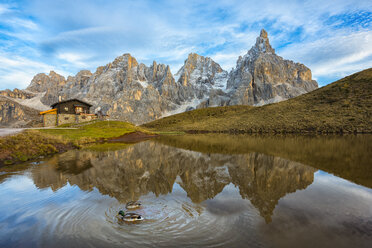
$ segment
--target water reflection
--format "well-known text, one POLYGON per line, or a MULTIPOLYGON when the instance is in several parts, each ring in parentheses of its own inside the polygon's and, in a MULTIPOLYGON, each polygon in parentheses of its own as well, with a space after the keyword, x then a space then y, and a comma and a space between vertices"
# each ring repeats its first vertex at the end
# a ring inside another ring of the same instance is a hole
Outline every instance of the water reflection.
POLYGON ((97 188, 101 194, 109 195, 124 203, 130 200, 136 200, 149 193, 153 193, 157 196, 172 193, 173 186, 176 182, 184 189, 192 202, 199 203, 213 198, 224 189, 226 185, 231 183, 237 187, 242 198, 250 200, 267 222, 270 222, 273 211, 280 198, 299 189, 304 189, 313 182, 315 169, 301 164, 277 157, 253 152, 248 154, 227 155, 221 154, 205 154, 172 147, 160 144, 153 141, 147 141, 132 146, 124 150, 100 152, 86 150, 82 151, 74 150, 54 157, 44 164, 31 169, 31 175, 35 185, 41 189, 49 187, 55 191, 68 184, 77 185, 80 189, 88 191, 97 188))
POLYGON ((118 150, 113 144, 96 147, 92 150, 74 150, 37 162, 0 168, 0 209, 4 214, 0 218, 0 246, 21 246, 26 243, 30 246, 56 246, 56 237, 61 247, 72 246, 125 246, 129 247, 148 246, 182 246, 239 247, 247 245, 258 247, 287 247, 291 246, 326 247, 330 244, 346 248, 352 244, 362 247, 371 242, 370 232, 372 227, 372 191, 322 171, 325 171, 366 186, 372 185, 371 169, 367 162, 370 136, 344 138, 282 137, 270 138, 239 136, 209 135, 163 137, 127 146, 121 144, 118 150), (146 217, 145 221, 137 226, 121 224, 114 218, 117 212, 127 201, 141 199, 144 207, 137 211, 146 217))
POLYGON ((174 147, 206 153, 231 154, 240 154, 256 152, 283 158, 301 163, 327 172, 367 187, 372 188, 372 169, 371 165, 372 157, 372 135, 367 135, 327 136, 296 136, 290 135, 284 136, 280 135, 276 136, 258 136, 236 135, 212 134, 200 134, 198 135, 170 136, 162 136, 157 139, 158 142, 174 147))

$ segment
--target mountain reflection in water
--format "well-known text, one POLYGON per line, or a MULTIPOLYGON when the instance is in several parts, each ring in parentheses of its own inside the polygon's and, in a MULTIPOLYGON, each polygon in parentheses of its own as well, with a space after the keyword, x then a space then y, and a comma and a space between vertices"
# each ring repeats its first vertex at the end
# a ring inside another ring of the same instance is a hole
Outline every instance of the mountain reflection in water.
POLYGON ((50 187, 54 190, 58 190, 68 182, 72 185, 76 185, 83 190, 92 190, 94 186, 100 193, 114 197, 119 201, 124 203, 130 200, 137 200, 141 196, 153 192, 156 196, 170 193, 176 182, 187 192, 187 196, 196 204, 213 198, 223 190, 225 186, 231 183, 238 187, 242 198, 250 200, 264 218, 269 222, 275 206, 280 198, 287 194, 300 189, 304 189, 313 182, 314 169, 305 165, 280 158, 257 153, 237 155, 205 154, 176 148, 147 141, 132 146, 125 150, 101 152, 85 151, 71 151, 52 158, 45 164, 32 169, 32 177, 35 184, 38 188, 45 188, 50 187))
POLYGON ((118 247, 171 246, 194 247, 242 247, 248 244, 252 247, 349 247, 353 245, 360 247, 368 247, 372 240, 372 189, 372 169, 370 165, 371 136, 321 137, 285 136, 271 137, 235 135, 204 135, 162 136, 156 139, 130 145, 114 144, 93 147, 89 150, 73 150, 41 161, 0 168, 0 210, 4 213, 0 218, 0 246, 18 247, 26 245, 32 247, 65 247, 69 246, 96 247, 114 246, 118 247), (144 207, 136 211, 145 216, 145 221, 138 225, 120 224, 115 217, 118 210, 124 207, 126 202, 140 199, 144 207))

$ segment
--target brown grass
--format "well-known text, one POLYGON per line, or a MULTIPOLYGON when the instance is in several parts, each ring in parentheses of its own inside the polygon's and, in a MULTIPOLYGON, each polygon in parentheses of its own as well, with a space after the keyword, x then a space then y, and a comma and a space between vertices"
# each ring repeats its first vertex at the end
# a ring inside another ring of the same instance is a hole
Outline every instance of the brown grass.
POLYGON ((344 78, 340 80, 311 92, 289 100, 260 107, 244 106, 234 106, 200 109, 171 116, 154 121, 143 125, 143 127, 156 131, 206 132, 253 133, 303 133, 312 132, 325 133, 372 132, 372 68, 344 78))
POLYGON ((68 150, 74 147, 72 143, 60 137, 42 133, 36 130, 28 130, 21 133, 14 135, 0 138, 0 166, 2 165, 11 164, 19 162, 23 162, 28 160, 37 158, 41 156, 45 156, 68 150))

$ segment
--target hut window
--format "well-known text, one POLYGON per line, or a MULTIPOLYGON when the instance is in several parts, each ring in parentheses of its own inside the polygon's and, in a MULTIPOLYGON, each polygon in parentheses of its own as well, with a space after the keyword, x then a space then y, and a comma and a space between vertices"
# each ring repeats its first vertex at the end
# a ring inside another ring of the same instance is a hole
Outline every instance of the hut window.
POLYGON ((69 120, 69 117, 64 117, 65 120, 69 120))
POLYGON ((82 119, 86 119, 86 116, 82 116, 82 119))
POLYGON ((82 113, 83 111, 83 107, 75 107, 75 112, 78 113, 82 113))

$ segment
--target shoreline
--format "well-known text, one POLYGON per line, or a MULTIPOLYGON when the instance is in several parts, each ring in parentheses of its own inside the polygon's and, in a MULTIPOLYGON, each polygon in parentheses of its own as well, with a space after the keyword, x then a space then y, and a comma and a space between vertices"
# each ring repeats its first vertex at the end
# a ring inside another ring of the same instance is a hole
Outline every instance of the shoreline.
MULTIPOLYGON (((133 132, 125 134, 118 137, 113 138, 106 140, 102 139, 96 140, 92 142, 87 142, 82 145, 78 145, 71 142, 65 142, 67 143, 59 142, 54 142, 50 140, 40 145, 44 145, 51 146, 49 150, 44 150, 40 152, 39 151, 34 154, 22 155, 10 152, 11 147, 6 150, 0 149, 1 152, 0 157, 0 168, 5 166, 14 165, 51 156, 69 151, 69 150, 80 149, 87 147, 91 145, 109 143, 120 143, 127 144, 136 143, 154 138, 160 136, 156 134, 148 134, 138 131, 133 132)), ((7 136, 5 137, 9 139, 18 135, 28 135, 21 131, 20 133, 7 136)), ((20 144, 14 143, 13 145, 16 146, 20 144)), ((4 138, 4 136, 0 137, 0 138, 4 138)))
POLYGON ((0 137, 0 166, 10 165, 24 162, 42 157, 64 152, 73 149, 78 149, 83 148, 89 145, 97 144, 101 144, 105 142, 138 142, 144 139, 148 139, 156 136, 156 135, 144 129, 127 122, 113 121, 100 121, 85 124, 84 126, 77 126, 71 125, 67 127, 27 129, 15 134, 10 133, 9 135, 0 137))
POLYGON ((72 126, 56 128, 20 129, 5 129, 5 135, 0 136, 0 167, 16 164, 65 152, 69 150, 85 148, 91 145, 112 144, 116 143, 131 144, 162 136, 187 134, 191 135, 204 134, 248 135, 271 136, 283 135, 308 136, 321 136, 334 135, 338 136, 349 135, 368 135, 372 132, 345 131, 336 129, 324 131, 279 131, 260 129, 262 130, 242 129, 212 130, 193 129, 173 130, 169 127, 168 132, 161 128, 146 128, 135 126, 131 123, 116 121, 110 121, 109 126, 106 121, 92 123, 82 126, 72 126))

